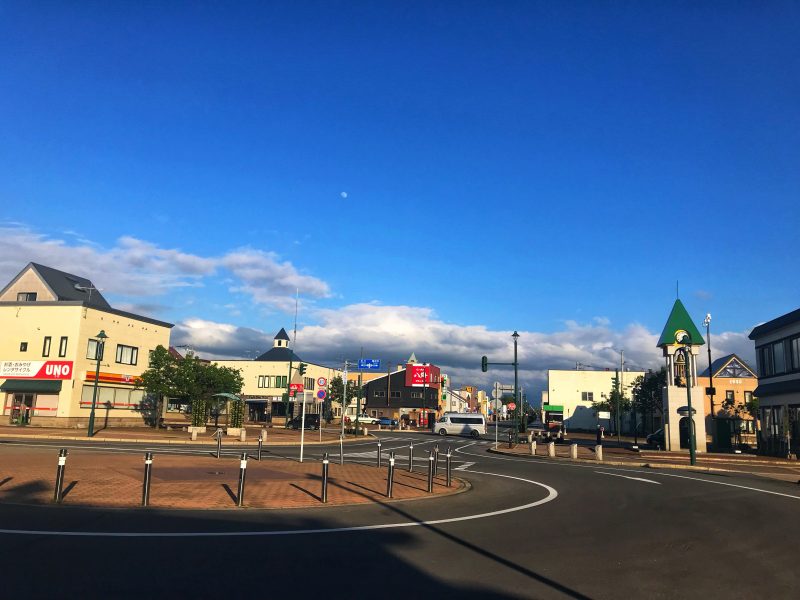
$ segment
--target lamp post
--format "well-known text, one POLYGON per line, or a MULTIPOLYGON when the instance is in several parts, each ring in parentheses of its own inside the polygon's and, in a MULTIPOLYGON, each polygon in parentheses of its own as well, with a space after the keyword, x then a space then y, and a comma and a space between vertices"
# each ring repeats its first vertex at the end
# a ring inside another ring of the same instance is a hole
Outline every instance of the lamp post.
POLYGON ((691 337, 687 332, 683 332, 682 338, 675 341, 679 343, 685 344, 677 350, 684 354, 687 397, 687 408, 689 423, 689 438, 690 464, 695 466, 696 462, 695 430, 693 419, 693 411, 691 403, 692 372, 690 360, 691 353, 690 349, 691 345, 691 337))
MULTIPOLYGON (((709 384, 708 392, 710 397, 710 409, 712 420, 716 419, 715 418, 714 402, 715 390, 713 386, 713 378, 711 354, 710 324, 711 320, 711 314, 708 312, 702 324, 706 327, 708 348, 709 384)), ((717 434, 715 430, 713 434, 717 434)))
POLYGON ((93 394, 90 414, 88 428, 88 437, 93 437, 94 433, 94 425, 98 386, 100 362, 103 357, 105 341, 108 337, 102 329, 97 335, 95 379, 93 389, 93 394))
POLYGON ((514 342, 514 400, 517 405, 516 407, 514 419, 515 439, 517 444, 519 441, 519 435, 518 416, 521 416, 521 403, 519 402, 518 383, 518 365, 517 342, 519 335, 516 330, 512 335, 514 342))

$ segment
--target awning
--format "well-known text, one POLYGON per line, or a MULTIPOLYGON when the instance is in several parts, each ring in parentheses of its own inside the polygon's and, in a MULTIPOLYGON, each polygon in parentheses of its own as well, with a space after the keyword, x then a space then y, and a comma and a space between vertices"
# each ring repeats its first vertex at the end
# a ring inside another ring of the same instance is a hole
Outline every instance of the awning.
POLYGON ((544 412, 564 412, 564 406, 562 405, 549 405, 545 404, 542 408, 544 412))
POLYGON ((62 386, 62 380, 44 380, 22 379, 8 379, 0 385, 0 391, 7 392, 47 393, 60 393, 62 386))

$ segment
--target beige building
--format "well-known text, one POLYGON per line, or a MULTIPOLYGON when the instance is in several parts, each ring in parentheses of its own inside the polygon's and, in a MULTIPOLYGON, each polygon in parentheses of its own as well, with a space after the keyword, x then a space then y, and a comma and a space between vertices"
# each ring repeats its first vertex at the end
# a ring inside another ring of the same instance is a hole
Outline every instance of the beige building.
MULTIPOLYGON (((607 419, 599 421, 597 413, 592 407, 592 402, 601 402, 607 399, 614 384, 613 380, 619 372, 614 370, 548 370, 548 390, 542 393, 542 403, 540 410, 557 415, 556 419, 562 419, 568 430, 572 429, 595 430, 599 422, 608 430, 615 429, 607 419)), ((620 378, 625 397, 631 398, 633 381, 638 377, 644 375, 644 371, 623 371, 620 378)))
MULTIPOLYGON (((244 382, 241 394, 248 407, 244 417, 251 422, 269 422, 284 423, 286 418, 286 406, 283 399, 289 377, 290 361, 292 369, 292 383, 303 383, 303 390, 289 401, 289 417, 299 415, 302 407, 301 402, 305 399, 307 413, 321 413, 323 400, 318 397, 322 389, 327 396, 327 389, 331 379, 342 374, 338 369, 305 361, 290 348, 290 339, 284 328, 274 337, 273 347, 255 359, 213 361, 218 365, 241 370, 244 382), (301 377, 299 370, 301 364, 305 365, 306 373, 301 377)), ((332 410, 334 417, 340 416, 342 407, 334 406, 332 410)))
POLYGON ((159 345, 168 346, 172 324, 112 308, 90 280, 30 262, 0 293, 0 398, 3 410, 2 417, 9 424, 87 428, 96 382, 97 386, 95 427, 151 424, 156 417, 142 390, 134 389, 137 378, 147 367, 149 353, 159 345), (96 361, 101 331, 106 335, 99 370, 96 361))

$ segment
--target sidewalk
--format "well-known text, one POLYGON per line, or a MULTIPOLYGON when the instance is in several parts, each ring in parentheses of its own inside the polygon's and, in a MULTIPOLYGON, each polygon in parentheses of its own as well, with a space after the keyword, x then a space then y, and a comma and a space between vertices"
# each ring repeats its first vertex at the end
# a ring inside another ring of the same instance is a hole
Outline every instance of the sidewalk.
MULTIPOLYGON (((224 458, 160 455, 156 454, 153 461, 150 507, 175 509, 212 509, 235 508, 240 462, 238 458, 224 458)), ((64 480, 64 505, 129 508, 141 506, 144 465, 142 456, 111 454, 73 450, 67 458, 64 480)), ((468 490, 468 483, 454 477, 452 488, 446 488, 443 470, 434 481, 434 494, 427 494, 427 472, 395 468, 393 500, 386 499, 387 475, 386 461, 382 468, 351 463, 340 464, 331 461, 329 470, 328 505, 379 503, 446 495, 468 490)), ((269 459, 258 461, 251 459, 247 461, 244 506, 250 508, 293 508, 321 506, 321 463, 318 459, 301 463, 293 461, 269 459)), ((0 503, 49 504, 53 500, 57 452, 41 451, 33 453, 19 446, 0 447, 0 503)))
POLYGON ((791 482, 800 482, 800 462, 769 457, 748 455, 697 453, 695 466, 690 466, 688 452, 645 451, 637 452, 625 448, 603 447, 603 461, 596 461, 594 446, 578 445, 578 459, 574 460, 570 458, 570 442, 555 445, 556 458, 548 458, 547 443, 537 443, 536 456, 531 456, 529 443, 518 444, 509 449, 507 443, 501 443, 497 449, 491 448, 490 452, 515 456, 527 456, 534 460, 555 460, 573 462, 589 462, 596 465, 637 467, 687 470, 703 472, 730 472, 750 474, 791 482))
MULTIPOLYGON (((216 439, 212 436, 215 431, 214 426, 209 426, 205 434, 198 434, 197 441, 192 441, 190 433, 177 429, 156 429, 143 427, 133 428, 112 428, 97 430, 92 438, 88 437, 86 429, 65 428, 21 427, 5 425, 0 427, 0 439, 50 439, 105 443, 114 442, 165 444, 201 444, 216 445, 216 439)), ((264 429, 266 437, 265 445, 295 445, 300 443, 300 431, 278 427, 264 429)), ((304 444, 313 444, 338 442, 341 430, 337 427, 323 428, 320 443, 320 431, 305 430, 304 444)), ((256 444, 261 428, 256 426, 247 428, 246 442, 240 442, 238 436, 223 436, 223 443, 226 447, 256 444)), ((344 442, 361 441, 369 438, 346 435, 344 442)))

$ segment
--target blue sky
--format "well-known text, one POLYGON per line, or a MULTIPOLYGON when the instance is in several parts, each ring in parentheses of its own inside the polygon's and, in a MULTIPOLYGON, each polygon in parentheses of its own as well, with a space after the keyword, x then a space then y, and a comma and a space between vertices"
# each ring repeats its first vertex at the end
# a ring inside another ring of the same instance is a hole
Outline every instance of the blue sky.
POLYGON ((254 351, 293 317, 293 288, 302 290, 298 348, 326 361, 361 348, 390 357, 416 353, 481 382, 473 355, 507 351, 510 330, 520 329, 531 383, 548 367, 613 362, 615 348, 628 347, 638 363, 659 364, 648 337, 661 333, 680 279, 681 297, 698 323, 709 310, 723 350, 749 351, 744 335, 753 325, 797 308, 799 287, 793 240, 797 237, 800 182, 800 5, 789 3, 752 3, 412 2, 162 3, 4 3, 0 8, 0 220, 6 242, 0 261, 4 281, 33 259, 91 277, 113 303, 176 322, 176 338, 217 356, 254 351))

